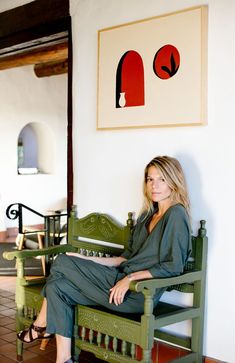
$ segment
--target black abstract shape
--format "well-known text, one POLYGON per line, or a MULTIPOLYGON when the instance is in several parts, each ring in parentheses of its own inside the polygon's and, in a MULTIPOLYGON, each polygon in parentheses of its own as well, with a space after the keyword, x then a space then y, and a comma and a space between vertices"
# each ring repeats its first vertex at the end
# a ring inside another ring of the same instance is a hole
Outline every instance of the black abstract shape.
POLYGON ((120 108, 119 101, 121 89, 122 83, 121 85, 122 79, 122 69, 123 63, 126 57, 130 51, 128 51, 124 53, 120 60, 117 68, 116 77, 116 108, 120 108))
POLYGON ((170 58, 171 68, 170 70, 167 66, 162 66, 161 69, 167 73, 170 77, 173 77, 177 72, 179 68, 179 65, 177 68, 176 65, 173 53, 172 53, 170 58))

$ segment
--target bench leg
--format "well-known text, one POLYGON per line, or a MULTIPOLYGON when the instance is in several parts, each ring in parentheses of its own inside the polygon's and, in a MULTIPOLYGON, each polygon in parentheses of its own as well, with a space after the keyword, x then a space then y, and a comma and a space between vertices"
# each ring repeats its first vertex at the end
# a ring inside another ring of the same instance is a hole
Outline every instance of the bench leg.
POLYGON ((203 339, 203 329, 202 325, 203 323, 203 319, 201 318, 194 318, 192 321, 192 338, 191 347, 192 351, 197 353, 197 360, 194 362, 198 363, 202 363, 203 359, 202 353, 203 339))
POLYGON ((152 362, 151 357, 151 350, 143 350, 143 358, 141 362, 146 363, 150 363, 152 362))
POLYGON ((23 342, 18 339, 17 340, 16 344, 17 352, 17 362, 22 362, 23 360, 23 342))
POLYGON ((81 352, 81 350, 76 344, 76 338, 73 337, 72 340, 72 353, 71 351, 73 359, 73 360, 75 363, 79 362, 79 356, 81 352))
MULTIPOLYGON (((24 324, 21 322, 21 318, 23 315, 23 306, 19 305, 21 306, 17 306, 16 315, 16 332, 18 332, 24 329, 25 328, 24 324)), ((17 362, 22 362, 23 360, 23 342, 19 339, 17 337, 16 342, 17 360, 17 362)))
POLYGON ((80 362, 79 361, 79 357, 81 350, 76 349, 76 352, 74 354, 72 353, 73 362, 76 363, 80 362))

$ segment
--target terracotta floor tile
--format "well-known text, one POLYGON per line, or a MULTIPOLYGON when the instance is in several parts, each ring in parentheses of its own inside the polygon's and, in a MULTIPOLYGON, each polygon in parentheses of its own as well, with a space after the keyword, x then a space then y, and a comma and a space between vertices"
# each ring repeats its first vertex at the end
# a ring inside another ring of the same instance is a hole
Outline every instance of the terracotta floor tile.
MULTIPOLYGON (((36 357, 38 357, 36 356, 38 355, 33 352, 28 350, 24 350, 23 359, 24 357, 24 362, 30 359, 32 359, 36 357)), ((47 363, 46 361, 45 363, 47 363)))
POLYGON ((0 337, 2 337, 2 336, 11 332, 11 328, 10 330, 7 325, 7 327, 0 326, 0 337))
POLYGON ((6 353, 10 352, 14 352, 16 351, 16 347, 15 343, 10 343, 5 341, 5 345, 4 343, 1 347, 1 353, 2 355, 6 355, 6 353))
POLYGON ((6 357, 0 355, 0 363, 15 363, 16 361, 6 357))
POLYGON ((40 343, 36 345, 29 348, 27 349, 37 354, 38 355, 45 355, 51 352, 56 350, 55 346, 49 345, 48 344, 45 350, 40 350, 40 343))
POLYGON ((5 305, 0 305, 0 312, 4 311, 2 310, 6 310, 9 308, 5 305))
POLYGON ((0 295, 3 296, 7 297, 5 296, 9 297, 9 296, 13 298, 14 300, 14 293, 13 293, 10 291, 5 290, 1 289, 0 290, 0 295))
POLYGON ((7 325, 7 328, 10 330, 15 332, 16 330, 16 326, 15 321, 13 322, 12 323, 7 325))
MULTIPOLYGON (((2 345, 6 345, 6 341, 4 340, 0 337, 0 348, 2 345)), ((1 347, 0 349, 0 355, 1 353, 1 347)))
POLYGON ((44 357, 42 356, 37 356, 28 360, 24 360, 24 362, 31 363, 50 363, 53 361, 49 360, 51 361, 46 361, 44 357))
POLYGON ((15 319, 10 317, 5 317, 7 316, 0 315, 0 325, 2 326, 6 326, 15 322, 15 319))
POLYGON ((7 304, 12 302, 12 300, 7 297, 4 297, 0 296, 0 304, 3 305, 7 305, 7 304))
POLYGON ((8 316, 14 318, 16 313, 17 312, 13 309, 8 309, 10 308, 3 310, 1 312, 2 317, 3 316, 8 316))
POLYGON ((11 300, 11 301, 8 305, 9 308, 16 309, 16 305, 15 300, 11 300))
POLYGON ((47 353, 43 356, 46 362, 47 360, 50 361, 55 362, 56 360, 56 349, 52 350, 51 352, 47 353))
POLYGON ((10 359, 16 360, 16 348, 15 344, 7 343, 6 344, 1 346, 1 355, 2 355, 10 359))
POLYGON ((158 359, 158 363, 167 363, 174 359, 179 358, 180 356, 179 348, 167 345, 163 343, 161 344, 159 344, 158 349, 157 357, 158 359))
POLYGON ((10 299, 8 303, 1 304, 0 307, 0 311, 3 310, 10 308, 12 309, 16 309, 16 306, 15 301, 11 300, 10 299))
POLYGON ((2 336, 2 339, 7 341, 8 342, 14 343, 15 345, 16 339, 16 333, 11 331, 11 332, 6 334, 2 336))

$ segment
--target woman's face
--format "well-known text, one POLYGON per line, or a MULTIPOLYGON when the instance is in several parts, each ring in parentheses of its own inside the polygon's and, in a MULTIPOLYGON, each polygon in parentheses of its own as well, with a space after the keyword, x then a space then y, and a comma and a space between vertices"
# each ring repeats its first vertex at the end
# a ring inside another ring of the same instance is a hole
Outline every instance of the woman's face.
POLYGON ((159 169, 158 169, 154 166, 150 166, 148 170, 146 183, 148 196, 152 199, 153 202, 160 202, 166 200, 170 197, 171 193, 171 189, 170 188, 166 182, 162 174, 159 169))

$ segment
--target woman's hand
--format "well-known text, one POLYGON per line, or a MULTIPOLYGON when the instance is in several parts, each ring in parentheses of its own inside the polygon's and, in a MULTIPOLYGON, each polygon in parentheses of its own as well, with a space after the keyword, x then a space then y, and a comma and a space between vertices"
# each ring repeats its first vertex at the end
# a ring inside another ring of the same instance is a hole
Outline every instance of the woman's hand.
POLYGON ((129 288, 130 282, 129 278, 128 277, 124 277, 123 279, 118 281, 110 290, 110 294, 109 301, 110 305, 112 302, 116 305, 120 305, 123 302, 125 295, 129 288))

